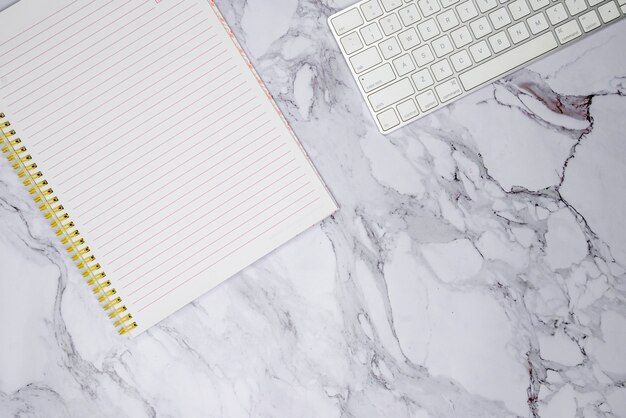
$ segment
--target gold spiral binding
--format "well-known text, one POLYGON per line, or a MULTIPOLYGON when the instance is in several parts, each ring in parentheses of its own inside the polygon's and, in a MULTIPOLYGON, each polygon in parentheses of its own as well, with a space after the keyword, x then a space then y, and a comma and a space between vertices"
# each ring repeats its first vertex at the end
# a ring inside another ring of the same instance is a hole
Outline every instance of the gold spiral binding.
POLYGON ((112 283, 106 278, 106 274, 81 236, 70 216, 54 194, 43 174, 32 160, 21 140, 7 119, 5 114, 0 112, 0 149, 5 155, 20 178, 24 178, 23 183, 48 220, 73 260, 86 279, 104 310, 108 312, 110 319, 114 320, 114 326, 122 336, 139 326, 132 316, 118 295, 116 289, 111 287, 112 283))

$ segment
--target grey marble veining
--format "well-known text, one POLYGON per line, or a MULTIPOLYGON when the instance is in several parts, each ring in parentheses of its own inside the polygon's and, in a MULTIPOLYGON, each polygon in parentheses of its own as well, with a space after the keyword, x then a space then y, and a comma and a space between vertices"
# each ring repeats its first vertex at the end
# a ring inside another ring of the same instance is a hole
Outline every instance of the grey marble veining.
MULTIPOLYGON (((326 17, 351 1, 252 0, 229 2, 221 0, 218 4, 342 207, 336 214, 136 339, 119 338, 7 162, 0 161, 0 416, 39 417, 196 417, 325 417, 508 418, 626 417, 626 194, 623 180, 626 176, 626 87, 625 20, 387 137, 379 135, 326 26, 326 17)), ((0 0, 0 9, 12 2, 0 0)))

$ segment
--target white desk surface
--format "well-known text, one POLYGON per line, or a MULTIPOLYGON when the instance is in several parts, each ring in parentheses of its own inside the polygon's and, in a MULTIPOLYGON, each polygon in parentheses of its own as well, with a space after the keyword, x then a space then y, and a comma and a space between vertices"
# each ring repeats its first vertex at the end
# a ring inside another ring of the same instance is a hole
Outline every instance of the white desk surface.
MULTIPOLYGON (((626 53, 626 20, 385 138, 378 134, 326 25, 326 16, 351 2, 347 0, 218 0, 219 5, 342 207, 341 211, 135 340, 119 338, 7 162, 0 161, 0 416, 45 417, 153 416, 502 418, 511 417, 626 417, 626 188, 626 53)), ((0 10, 13 1, 0 0, 0 10)))

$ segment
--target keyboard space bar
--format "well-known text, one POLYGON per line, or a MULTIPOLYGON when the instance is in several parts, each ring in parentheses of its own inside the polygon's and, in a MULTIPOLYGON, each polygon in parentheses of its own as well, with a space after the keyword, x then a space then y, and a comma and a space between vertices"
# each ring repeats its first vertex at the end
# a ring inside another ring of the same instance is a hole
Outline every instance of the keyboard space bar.
POLYGON ((488 81, 495 79, 514 68, 519 66, 557 47, 558 44, 552 32, 548 32, 500 55, 488 62, 475 66, 470 70, 460 75, 460 80, 466 90, 470 90, 488 81))

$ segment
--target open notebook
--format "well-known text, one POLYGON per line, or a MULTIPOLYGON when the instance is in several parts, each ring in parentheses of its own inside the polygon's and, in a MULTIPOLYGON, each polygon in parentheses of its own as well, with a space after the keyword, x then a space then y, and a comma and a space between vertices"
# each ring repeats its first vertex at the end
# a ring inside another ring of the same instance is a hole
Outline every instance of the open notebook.
POLYGON ((49 219, 121 334, 138 334, 337 210, 336 204, 212 2, 201 0, 23 0, 0 13, 2 52, 0 67, 0 121, 2 148, 49 219))

